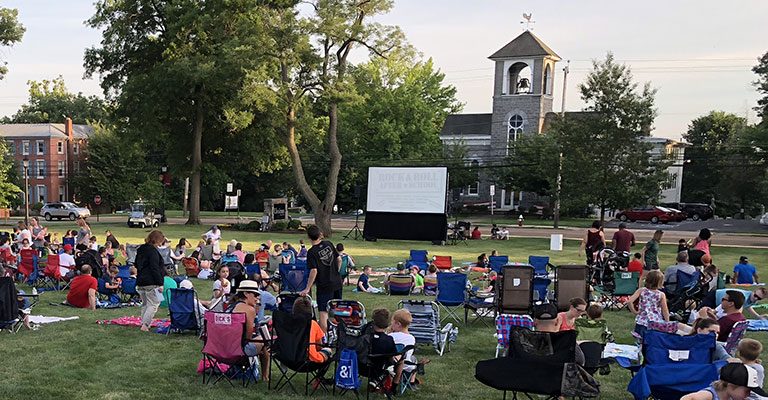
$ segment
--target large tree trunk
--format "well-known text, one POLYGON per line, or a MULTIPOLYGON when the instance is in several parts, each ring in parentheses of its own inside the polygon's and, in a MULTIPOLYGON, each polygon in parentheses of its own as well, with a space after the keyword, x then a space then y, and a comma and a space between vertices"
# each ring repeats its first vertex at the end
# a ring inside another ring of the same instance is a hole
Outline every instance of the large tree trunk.
POLYGON ((201 179, 202 155, 202 143, 203 125, 204 119, 202 102, 199 98, 196 100, 195 119, 193 130, 192 168, 190 191, 189 217, 186 225, 200 225, 200 201, 201 179))
POLYGON ((331 218, 333 206, 335 203, 338 184, 338 178, 340 170, 342 156, 339 149, 337 139, 338 117, 338 105, 335 103, 330 103, 329 110, 328 146, 330 161, 325 198, 320 207, 315 213, 315 221, 326 237, 332 236, 332 231, 331 218))
POLYGON ((287 128, 286 143, 292 163, 292 168, 298 189, 301 193, 308 203, 314 214, 316 223, 321 230, 325 233, 325 229, 330 228, 330 214, 327 218, 328 226, 323 226, 321 221, 324 220, 318 215, 322 215, 323 205, 306 180, 300 155, 295 142, 295 129, 296 119, 294 106, 289 106, 286 116, 286 124, 287 128))

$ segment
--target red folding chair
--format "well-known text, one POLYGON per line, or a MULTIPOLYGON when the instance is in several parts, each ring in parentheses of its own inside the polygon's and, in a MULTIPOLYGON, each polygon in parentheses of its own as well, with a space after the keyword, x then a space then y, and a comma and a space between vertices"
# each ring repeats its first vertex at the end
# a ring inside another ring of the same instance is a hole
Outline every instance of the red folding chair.
POLYGON ((30 283, 34 283, 37 279, 36 273, 37 271, 37 251, 33 249, 20 249, 20 260, 18 268, 18 272, 24 276, 24 279, 30 283))
MULTIPOLYGON (((45 279, 45 286, 57 290, 66 290, 69 286, 69 282, 65 280, 64 276, 61 275, 61 269, 59 257, 58 255, 48 255, 46 265, 42 272, 45 279), (60 286, 63 282, 64 286, 60 286)), ((72 270, 70 267, 64 267, 68 270, 72 270)))
POLYGON ((433 264, 440 270, 450 270, 452 267, 452 257, 450 256, 443 256, 435 255, 433 259, 433 264))

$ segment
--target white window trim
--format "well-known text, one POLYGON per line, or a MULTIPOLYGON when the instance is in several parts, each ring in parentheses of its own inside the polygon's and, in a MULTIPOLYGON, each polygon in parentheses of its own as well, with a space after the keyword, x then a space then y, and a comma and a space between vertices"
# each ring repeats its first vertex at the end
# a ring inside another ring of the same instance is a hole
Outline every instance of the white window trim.
POLYGON ((40 202, 46 202, 48 197, 47 188, 45 185, 36 185, 36 196, 35 203, 40 202), (42 201, 40 198, 41 187, 45 193, 45 197, 42 201))
POLYGON ((61 202, 65 201, 65 187, 62 185, 59 186, 59 190, 58 197, 60 202, 61 202))
POLYGON ((25 140, 23 141, 22 142, 22 155, 29 155, 30 149, 30 144, 29 140, 25 140))
POLYGON ((45 177, 45 167, 44 160, 35 160, 35 166, 36 178, 39 179, 44 179, 45 177), (42 169, 43 174, 41 175, 40 173, 42 169))
POLYGON ((36 155, 44 155, 44 141, 42 140, 36 140, 35 144, 36 146, 36 155))
POLYGON ((57 168, 57 173, 59 178, 61 178, 65 177, 65 169, 66 165, 64 161, 58 161, 57 168))
POLYGON ((75 154, 79 154, 80 146, 78 142, 74 142, 73 147, 73 153, 75 154))
POLYGON ((58 141, 57 144, 57 154, 64 154, 64 145, 63 141, 58 141))

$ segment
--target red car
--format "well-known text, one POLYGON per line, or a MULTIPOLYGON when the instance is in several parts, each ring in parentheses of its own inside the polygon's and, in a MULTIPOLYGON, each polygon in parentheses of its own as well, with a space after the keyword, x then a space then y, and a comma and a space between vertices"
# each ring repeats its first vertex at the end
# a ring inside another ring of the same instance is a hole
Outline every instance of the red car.
POLYGON ((676 210, 655 206, 644 206, 642 207, 637 207, 620 212, 617 216, 618 219, 623 222, 628 220, 633 222, 636 221, 649 221, 652 223, 657 223, 678 222, 685 219, 685 214, 676 210))

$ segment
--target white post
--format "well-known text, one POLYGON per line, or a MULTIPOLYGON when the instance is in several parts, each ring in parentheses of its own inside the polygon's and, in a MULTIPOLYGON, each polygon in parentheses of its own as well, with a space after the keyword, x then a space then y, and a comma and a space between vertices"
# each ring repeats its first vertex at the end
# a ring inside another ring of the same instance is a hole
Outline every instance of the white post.
POLYGON ((189 195, 189 189, 190 179, 188 176, 185 180, 184 196, 183 203, 183 217, 187 217, 187 211, 189 195))

